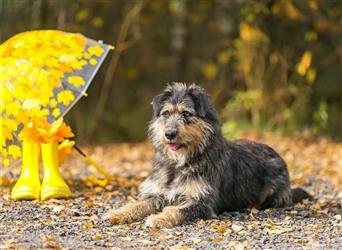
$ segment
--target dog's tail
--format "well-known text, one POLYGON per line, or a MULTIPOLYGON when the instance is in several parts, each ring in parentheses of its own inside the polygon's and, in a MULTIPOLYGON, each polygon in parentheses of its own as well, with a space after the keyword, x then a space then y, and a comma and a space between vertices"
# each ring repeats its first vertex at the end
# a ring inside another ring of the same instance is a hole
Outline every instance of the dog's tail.
POLYGON ((294 188, 296 189, 291 189, 292 196, 292 200, 293 204, 298 203, 305 199, 309 199, 309 200, 313 199, 313 196, 311 195, 303 189, 301 188, 294 188))

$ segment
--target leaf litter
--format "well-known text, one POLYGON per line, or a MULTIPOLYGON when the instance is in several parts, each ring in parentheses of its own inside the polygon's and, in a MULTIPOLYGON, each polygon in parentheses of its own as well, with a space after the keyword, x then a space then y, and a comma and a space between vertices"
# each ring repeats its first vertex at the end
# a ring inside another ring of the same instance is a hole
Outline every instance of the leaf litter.
POLYGON ((248 134, 244 137, 268 144, 276 149, 284 158, 288 165, 293 185, 301 186, 314 195, 315 201, 308 201, 286 208, 259 210, 254 208, 236 212, 224 213, 216 218, 208 220, 199 219, 171 229, 150 229, 145 227, 143 222, 113 226, 100 219, 108 209, 118 207, 137 198, 140 184, 148 173, 153 150, 148 143, 132 144, 113 144, 85 147, 84 151, 113 175, 108 183, 93 169, 87 165, 77 154, 73 153, 62 167, 64 175, 73 192, 73 197, 67 200, 31 201, 11 201, 10 191, 19 174, 20 168, 13 168, 0 177, 0 222, 0 245, 5 248, 23 248, 86 249, 103 248, 126 249, 202 249, 293 248, 342 248, 342 221, 341 214, 342 186, 342 143, 331 142, 324 138, 314 140, 280 136, 276 134, 248 134))

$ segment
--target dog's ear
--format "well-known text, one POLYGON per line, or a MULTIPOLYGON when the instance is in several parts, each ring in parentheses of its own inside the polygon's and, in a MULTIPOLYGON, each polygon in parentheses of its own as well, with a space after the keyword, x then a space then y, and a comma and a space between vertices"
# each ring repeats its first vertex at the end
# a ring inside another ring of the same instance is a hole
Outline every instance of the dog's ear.
POLYGON ((210 96, 200 87, 194 84, 192 84, 189 88, 189 93, 193 100, 196 112, 199 117, 205 118, 209 120, 214 122, 218 122, 219 121, 217 112, 216 111, 212 103, 210 96))
POLYGON ((198 116, 202 117, 206 117, 208 115, 207 114, 212 106, 211 100, 209 95, 204 92, 201 88, 196 85, 191 85, 189 89, 190 92, 189 93, 193 100, 196 112, 198 116))
POLYGON ((153 108, 153 114, 154 112, 153 116, 156 117, 158 116, 162 108, 163 98, 164 94, 160 94, 156 96, 155 96, 152 101, 151 103, 153 108))

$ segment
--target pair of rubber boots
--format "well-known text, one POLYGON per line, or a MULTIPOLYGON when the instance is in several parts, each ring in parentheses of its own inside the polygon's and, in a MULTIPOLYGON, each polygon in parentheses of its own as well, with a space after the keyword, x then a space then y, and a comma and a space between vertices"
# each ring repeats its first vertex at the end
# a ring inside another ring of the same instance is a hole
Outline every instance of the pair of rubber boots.
POLYGON ((71 192, 68 186, 63 179, 59 170, 58 149, 58 144, 44 144, 23 142, 22 153, 22 167, 20 176, 17 182, 14 186, 11 193, 11 198, 15 200, 28 200, 37 199, 46 200, 52 198, 65 198, 71 196, 71 192), (39 170, 40 154, 40 150, 42 154, 43 170, 44 172, 42 184, 40 184, 39 170))

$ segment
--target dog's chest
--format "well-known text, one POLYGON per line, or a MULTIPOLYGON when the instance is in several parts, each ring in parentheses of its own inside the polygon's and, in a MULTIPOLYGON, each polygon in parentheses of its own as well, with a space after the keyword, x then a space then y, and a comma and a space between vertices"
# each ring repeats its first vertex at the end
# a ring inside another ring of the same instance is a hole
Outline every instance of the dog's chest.
POLYGON ((198 200, 202 197, 206 195, 210 192, 210 187, 206 181, 199 175, 195 173, 195 170, 190 167, 186 169, 181 169, 174 175, 172 179, 167 181, 163 186, 163 194, 166 199, 170 202, 174 202, 178 200, 194 200, 192 199, 198 200))
POLYGON ((160 169, 147 179, 144 182, 141 187, 141 193, 144 194, 163 196, 168 202, 172 203, 176 203, 181 200, 198 200, 205 196, 209 194, 212 189, 208 182, 201 176, 197 173, 195 167, 188 167, 181 169, 172 169, 172 171, 169 169, 160 169))

